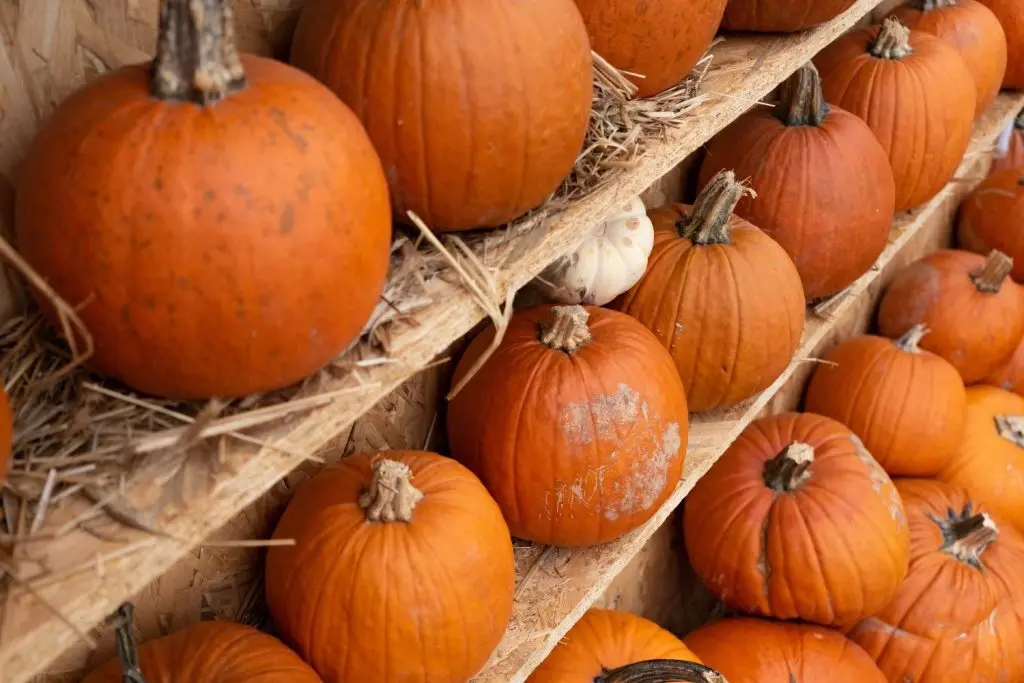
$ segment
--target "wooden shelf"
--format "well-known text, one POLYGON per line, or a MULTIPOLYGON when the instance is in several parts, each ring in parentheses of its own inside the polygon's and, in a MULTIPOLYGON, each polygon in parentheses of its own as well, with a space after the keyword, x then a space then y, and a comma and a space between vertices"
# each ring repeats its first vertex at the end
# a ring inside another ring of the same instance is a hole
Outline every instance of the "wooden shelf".
MULTIPOLYGON (((59 540, 24 544, 16 560, 20 568, 45 567, 47 577, 14 587, 7 599, 0 644, 0 675, 5 682, 20 683, 39 672, 122 603, 158 577, 202 541, 305 461, 294 453, 315 453, 387 394, 425 367, 486 316, 474 294, 454 284, 417 317, 421 326, 408 326, 390 340, 391 362, 351 372, 328 387, 336 396, 315 410, 254 435, 285 450, 233 447, 229 453, 205 453, 194 459, 201 493, 185 493, 154 476, 135 476, 127 488, 127 499, 145 502, 146 521, 158 534, 115 525, 103 536, 64 526, 91 509, 87 501, 65 505, 47 519, 43 532, 62 530, 59 540)), ((602 218, 661 177, 764 96, 810 58, 875 8, 882 0, 858 0, 847 12, 825 25, 797 35, 780 37, 731 37, 714 50, 713 66, 701 89, 710 98, 692 112, 685 125, 654 144, 636 165, 598 192, 558 216, 553 222, 517 238, 523 245, 504 270, 492 274, 499 292, 515 291, 560 256, 576 248, 602 218)), ((771 396, 767 391, 750 409, 694 426, 685 482, 651 524, 611 546, 573 553, 563 573, 571 579, 552 579, 545 566, 531 574, 530 583, 520 595, 513 629, 479 682, 522 682, 575 620, 590 605, 748 420, 771 396)), ((802 352, 808 352, 830 329, 810 325, 802 352)), ((524 567, 535 566, 524 552, 524 567)), ((558 554, 551 550, 545 553, 545 562, 558 554)), ((985 127, 982 138, 996 133, 985 127)), ((1010 109, 1008 99, 998 105, 1010 109)))

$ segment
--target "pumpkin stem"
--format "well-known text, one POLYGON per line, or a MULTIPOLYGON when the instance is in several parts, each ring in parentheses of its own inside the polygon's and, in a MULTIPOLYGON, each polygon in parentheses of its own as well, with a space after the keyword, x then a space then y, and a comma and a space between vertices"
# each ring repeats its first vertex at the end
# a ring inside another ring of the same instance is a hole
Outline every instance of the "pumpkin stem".
POLYGON ((780 92, 780 101, 776 111, 777 117, 787 126, 820 126, 825 120, 830 110, 824 98, 820 76, 813 62, 807 62, 783 83, 780 92))
POLYGON ((998 293, 1003 282, 1013 269, 1013 259, 1007 255, 997 250, 992 250, 989 254, 984 265, 979 269, 971 273, 971 277, 978 291, 984 293, 998 293))
POLYGON ((789 492, 798 488, 812 477, 808 470, 814 459, 815 454, 813 447, 808 444, 800 442, 792 442, 775 457, 765 462, 763 470, 763 479, 766 485, 776 492, 789 492))
POLYGON ((359 496, 358 505, 366 511, 366 519, 371 522, 400 522, 409 523, 412 519, 414 509, 424 496, 422 492, 415 488, 411 482, 412 474, 410 468, 404 463, 380 457, 372 465, 373 472, 369 487, 359 496))
POLYGON ((718 672, 702 664, 680 660, 659 659, 643 661, 604 671, 594 678, 594 683, 727 683, 726 679, 718 672))
POLYGON ((164 100, 186 100, 205 106, 216 102, 246 86, 246 77, 235 45, 232 0, 163 0, 160 13, 157 53, 153 62, 151 77, 151 92, 154 97, 164 100))
POLYGON ((868 51, 872 56, 882 59, 901 59, 913 53, 909 40, 912 32, 895 17, 889 17, 884 20, 877 37, 869 46, 868 51))
POLYGON ((959 0, 914 0, 907 4, 911 7, 923 12, 927 12, 946 7, 951 7, 956 5, 959 0))
POLYGON ((995 424, 998 435, 1005 440, 1019 447, 1024 448, 1024 416, 1018 415, 997 415, 994 419, 995 424))
POLYGON ((126 601, 117 609, 112 618, 112 622, 115 626, 115 636, 123 683, 147 683, 139 665, 138 652, 133 630, 134 618, 134 607, 132 603, 126 601))
POLYGON ((582 305, 570 305, 566 306, 552 306, 547 319, 540 324, 540 342, 556 350, 571 354, 592 340, 592 335, 588 326, 589 312, 582 305))
POLYGON ((724 169, 716 175, 701 192, 695 202, 690 216, 679 221, 676 226, 681 237, 688 239, 695 245, 724 244, 729 243, 730 220, 736 206, 744 196, 756 197, 756 193, 751 188, 736 180, 734 171, 724 169))
POLYGON ((987 513, 970 515, 970 507, 967 507, 963 516, 956 516, 940 525, 944 538, 943 551, 959 560, 977 568, 983 568, 981 557, 987 547, 998 539, 999 531, 995 523, 987 513))
POLYGON ((894 341, 894 345, 903 351, 910 353, 920 353, 919 343, 922 338, 931 331, 923 324, 918 324, 914 326, 901 337, 894 341))

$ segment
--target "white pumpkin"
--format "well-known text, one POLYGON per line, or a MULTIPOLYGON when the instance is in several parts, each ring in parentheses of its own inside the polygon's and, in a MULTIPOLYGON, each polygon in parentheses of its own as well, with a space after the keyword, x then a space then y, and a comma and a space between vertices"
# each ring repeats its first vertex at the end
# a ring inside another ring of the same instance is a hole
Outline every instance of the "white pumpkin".
POLYGON ((557 303, 570 304, 604 305, 636 284, 644 274, 654 241, 653 225, 640 198, 635 196, 621 209, 607 218, 596 233, 584 241, 576 251, 564 256, 546 268, 535 282, 547 297, 557 303))

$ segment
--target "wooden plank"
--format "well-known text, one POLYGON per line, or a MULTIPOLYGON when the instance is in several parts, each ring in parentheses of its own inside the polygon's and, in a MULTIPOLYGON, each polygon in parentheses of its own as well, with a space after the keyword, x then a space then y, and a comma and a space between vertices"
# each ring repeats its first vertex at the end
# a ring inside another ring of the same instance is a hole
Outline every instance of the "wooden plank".
MULTIPOLYGON (((348 392, 323 407, 256 435, 289 451, 238 448, 214 458, 211 452, 193 460, 194 465, 208 468, 195 477, 205 488, 187 497, 176 486, 165 486, 154 478, 133 482, 126 495, 147 498, 158 511, 152 521, 161 536, 115 526, 100 535, 77 529, 63 535, 58 542, 28 544, 18 568, 29 573, 33 566, 47 570, 46 578, 33 582, 31 590, 16 588, 8 595, 0 644, 0 668, 6 681, 18 683, 44 668, 84 631, 94 627, 122 601, 136 593, 304 461, 293 453, 314 453, 383 397, 430 362, 483 318, 485 312, 473 294, 455 283, 417 316, 417 325, 408 326, 390 340, 391 362, 351 373, 328 388, 348 392)), ((497 296, 520 288, 554 259, 578 246, 600 219, 656 181, 877 5, 880 0, 858 0, 847 12, 818 28, 793 36, 731 38, 715 49, 714 66, 703 87, 710 100, 693 112, 686 125, 655 143, 633 168, 620 174, 603 189, 558 216, 553 222, 516 238, 523 246, 502 270, 493 274, 497 296)), ((86 510, 85 503, 65 506, 48 520, 43 531, 59 529, 86 510)))

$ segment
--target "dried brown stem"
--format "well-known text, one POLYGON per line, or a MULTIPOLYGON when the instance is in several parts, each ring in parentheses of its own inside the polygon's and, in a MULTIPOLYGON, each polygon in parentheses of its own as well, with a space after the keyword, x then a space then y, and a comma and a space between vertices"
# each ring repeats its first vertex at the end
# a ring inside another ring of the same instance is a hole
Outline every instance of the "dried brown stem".
POLYGON ((594 678, 594 683, 727 683, 726 679, 715 670, 701 664, 680 660, 659 659, 643 661, 604 671, 594 678))
POLYGON ((574 353, 592 340, 592 335, 588 325, 589 313, 582 305, 570 305, 568 306, 553 306, 546 320, 541 323, 539 327, 540 341, 555 350, 570 354, 574 353))
POLYGON ((116 627, 115 634, 119 662, 121 667, 123 683, 147 683, 139 664, 138 652, 133 630, 134 620, 134 606, 129 602, 124 602, 115 613, 113 620, 116 627))
POLYGON ((909 6, 920 11, 925 12, 943 8, 956 6, 959 0, 913 0, 909 3, 909 6))
POLYGON ((876 39, 869 46, 869 54, 881 59, 902 59, 911 54, 912 50, 910 43, 911 30, 905 26, 895 17, 891 16, 885 19, 876 39))
POLYGON ((984 293, 999 293, 1003 282, 1013 269, 1013 259, 1007 255, 997 250, 992 250, 989 254, 984 265, 978 270, 971 273, 971 277, 978 291, 984 293))
POLYGON ((790 492, 798 488, 812 476, 808 469, 813 464, 815 455, 813 447, 805 443, 794 441, 773 458, 765 463, 763 471, 763 479, 766 485, 777 493, 790 492))
POLYGON ((807 62, 783 83, 780 90, 780 100, 775 112, 777 117, 787 126, 820 126, 825 120, 829 112, 829 108, 824 98, 820 76, 813 62, 807 62))
POLYGON ((366 512, 367 521, 390 523, 396 521, 406 523, 411 522, 415 508, 422 499, 424 494, 411 484, 412 474, 407 464, 385 458, 380 458, 373 465, 373 473, 368 487, 359 497, 358 503, 366 512))
POLYGON ((920 353, 919 344, 921 340, 929 331, 927 327, 923 324, 919 324, 914 326, 902 336, 893 342, 900 350, 910 353, 920 353))
POLYGON ((961 515, 951 514, 947 519, 935 520, 942 532, 944 540, 942 550, 946 553, 967 564, 979 569, 983 568, 982 557, 986 549, 999 538, 999 529, 987 513, 971 514, 972 506, 968 505, 961 515))
POLYGON ((677 228, 680 235, 697 245, 722 244, 728 243, 730 238, 730 222, 735 207, 744 196, 756 197, 756 193, 750 188, 736 180, 734 171, 724 169, 716 175, 699 194, 689 217, 678 221, 677 228))

